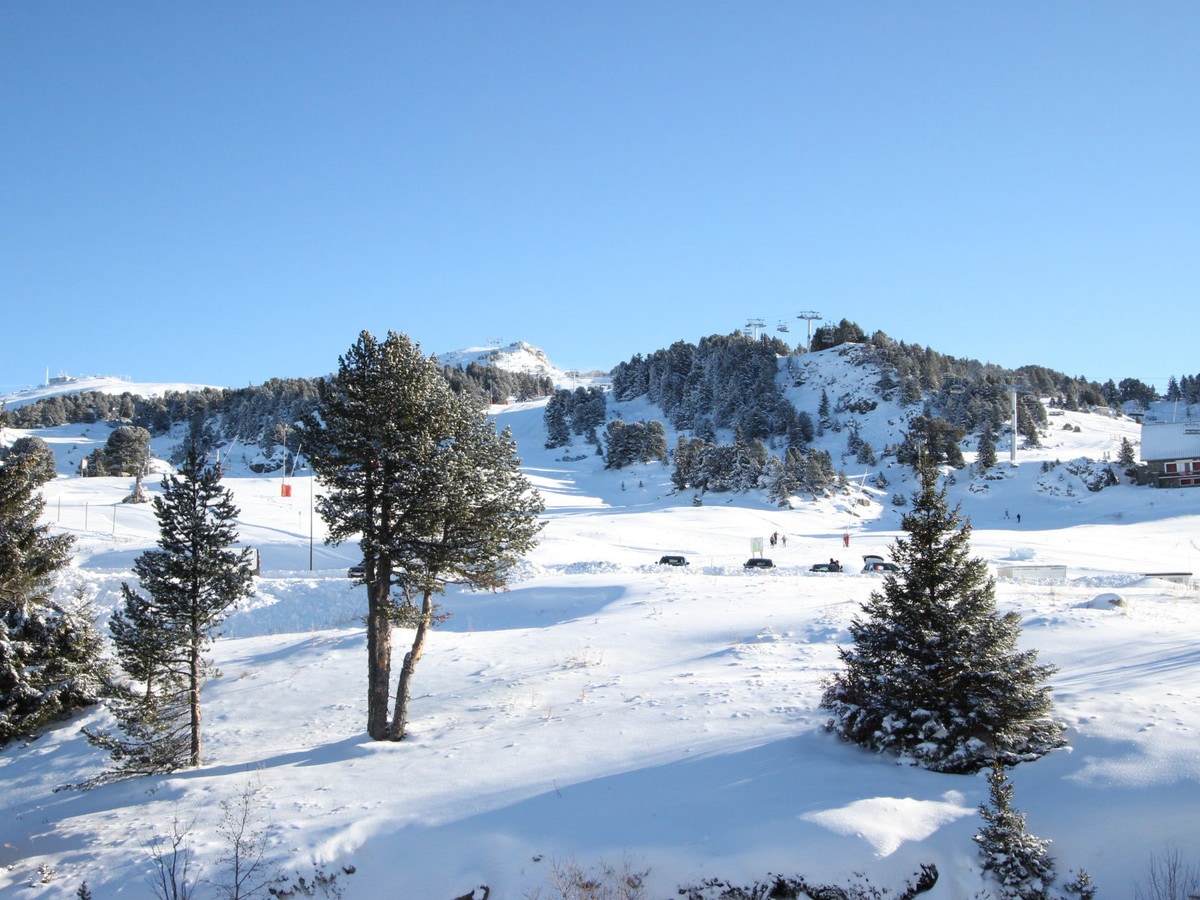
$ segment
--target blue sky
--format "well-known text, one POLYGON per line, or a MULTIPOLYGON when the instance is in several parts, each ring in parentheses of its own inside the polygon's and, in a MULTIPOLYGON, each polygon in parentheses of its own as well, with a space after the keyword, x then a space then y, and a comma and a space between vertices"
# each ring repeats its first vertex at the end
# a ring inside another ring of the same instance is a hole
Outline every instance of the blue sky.
POLYGON ((6 3, 0 8, 0 282, 4 305, 0 392, 39 382, 47 371, 235 385, 330 372, 361 330, 408 332, 428 353, 526 339, 563 367, 606 368, 637 353, 743 327, 754 318, 793 343, 807 333, 796 313, 811 310, 947 354, 1014 366, 1032 363, 1101 381, 1133 376, 1164 389, 1168 376, 1200 373, 1187 313, 1200 288, 1200 3, 556 2, 359 3, 6 3))

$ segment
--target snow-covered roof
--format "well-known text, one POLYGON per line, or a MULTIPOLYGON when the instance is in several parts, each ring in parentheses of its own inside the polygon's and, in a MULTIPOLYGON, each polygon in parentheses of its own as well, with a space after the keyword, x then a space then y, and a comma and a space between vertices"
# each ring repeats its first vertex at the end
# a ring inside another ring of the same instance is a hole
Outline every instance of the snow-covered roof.
POLYGON ((1160 423, 1143 425, 1141 432, 1141 457, 1143 461, 1188 459, 1200 458, 1200 422, 1185 422, 1183 423, 1160 423))

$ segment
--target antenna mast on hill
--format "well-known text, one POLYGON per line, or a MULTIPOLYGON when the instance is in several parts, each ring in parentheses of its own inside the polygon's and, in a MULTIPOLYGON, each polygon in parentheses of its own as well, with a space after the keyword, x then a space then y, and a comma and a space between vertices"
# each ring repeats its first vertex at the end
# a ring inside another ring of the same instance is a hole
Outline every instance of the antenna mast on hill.
POLYGON ((807 321, 808 329, 808 335, 805 349, 806 351, 811 347, 812 331, 812 322, 818 320, 822 317, 817 311, 801 311, 796 318, 807 321))
POLYGON ((502 339, 497 337, 491 337, 487 339, 487 344, 490 348, 497 349, 502 345, 502 339))

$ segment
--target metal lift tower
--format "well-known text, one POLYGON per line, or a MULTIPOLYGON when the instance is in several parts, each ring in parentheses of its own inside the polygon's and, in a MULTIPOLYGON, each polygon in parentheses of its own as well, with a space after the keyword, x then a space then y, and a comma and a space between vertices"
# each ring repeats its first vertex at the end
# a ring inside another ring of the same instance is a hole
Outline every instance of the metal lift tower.
POLYGON ((808 335, 805 349, 806 353, 811 347, 812 329, 812 322, 820 319, 821 315, 815 311, 803 311, 798 314, 797 318, 807 321, 808 329, 808 335))

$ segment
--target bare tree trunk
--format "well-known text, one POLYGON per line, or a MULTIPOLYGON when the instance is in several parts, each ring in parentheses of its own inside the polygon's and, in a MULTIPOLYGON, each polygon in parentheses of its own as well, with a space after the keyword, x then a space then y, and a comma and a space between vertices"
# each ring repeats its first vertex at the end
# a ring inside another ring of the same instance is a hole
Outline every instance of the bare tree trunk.
POLYGON ((392 623, 389 614, 389 578, 377 578, 368 584, 367 644, 368 654, 368 735, 375 740, 385 740, 388 736, 389 687, 390 681, 392 623))
POLYGON ((189 766, 198 767, 201 763, 201 718, 200 695, 202 663, 198 641, 193 638, 189 652, 189 683, 188 688, 190 712, 190 726, 191 736, 189 766))
POLYGON ((394 741, 402 740, 406 729, 411 680, 417 663, 421 657, 426 637, 433 614, 433 593, 428 591, 423 595, 421 615, 410 650, 405 656, 399 676, 396 697, 394 715, 391 728, 390 739, 394 741))

